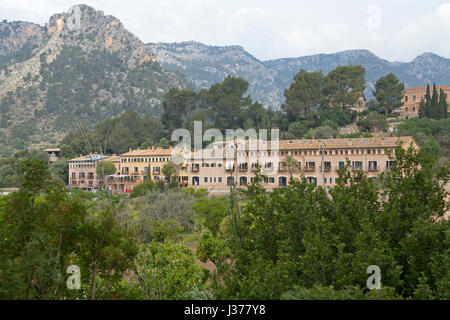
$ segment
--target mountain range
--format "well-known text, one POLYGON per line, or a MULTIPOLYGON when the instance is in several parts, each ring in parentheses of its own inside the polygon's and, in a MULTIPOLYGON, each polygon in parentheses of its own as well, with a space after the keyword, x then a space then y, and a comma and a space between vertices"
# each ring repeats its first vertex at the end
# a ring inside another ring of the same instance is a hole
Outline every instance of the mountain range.
POLYGON ((424 53, 408 63, 392 62, 382 59, 367 50, 351 50, 330 54, 322 54, 303 57, 260 61, 240 46, 211 46, 193 41, 178 43, 144 43, 134 35, 116 18, 86 5, 75 5, 65 12, 52 15, 45 26, 19 21, 10 22, 3 20, 0 24, 0 155, 5 155, 28 146, 41 147, 57 144, 66 133, 83 123, 90 125, 115 116, 126 110, 134 110, 141 114, 148 113, 157 115, 161 110, 164 94, 172 87, 193 89, 208 88, 213 84, 220 82, 228 75, 244 77, 249 83, 249 93, 253 99, 270 108, 278 109, 284 101, 283 91, 289 87, 295 73, 302 69, 313 71, 321 70, 326 73, 340 65, 363 65, 366 69, 366 97, 370 97, 377 79, 393 71, 407 87, 424 85, 428 83, 450 84, 450 60, 431 53, 424 53))

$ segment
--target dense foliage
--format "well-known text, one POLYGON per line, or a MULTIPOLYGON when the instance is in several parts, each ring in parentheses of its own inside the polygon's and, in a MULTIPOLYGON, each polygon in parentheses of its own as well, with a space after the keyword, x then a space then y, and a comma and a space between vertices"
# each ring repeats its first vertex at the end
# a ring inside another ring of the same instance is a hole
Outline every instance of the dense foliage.
POLYGON ((19 167, 20 190, 0 199, 0 298, 21 299, 303 299, 449 299, 450 271, 450 242, 449 221, 441 218, 450 207, 443 201, 447 194, 443 188, 449 177, 449 167, 436 167, 435 159, 426 153, 398 148, 395 153, 396 165, 376 179, 366 179, 364 172, 352 172, 349 166, 340 169, 337 185, 326 192, 302 179, 292 180, 288 186, 268 192, 260 186, 263 176, 259 175, 246 190, 231 189, 230 196, 210 196, 203 190, 168 188, 169 184, 160 187, 151 182, 131 197, 76 191, 69 193, 50 173, 45 162, 33 156, 22 158, 19 167), (81 286, 79 290, 71 290, 66 287, 67 269, 72 264, 81 269, 81 286), (381 269, 381 289, 367 290, 367 268, 375 264, 381 269), (204 269, 202 263, 212 263, 212 268, 204 269))

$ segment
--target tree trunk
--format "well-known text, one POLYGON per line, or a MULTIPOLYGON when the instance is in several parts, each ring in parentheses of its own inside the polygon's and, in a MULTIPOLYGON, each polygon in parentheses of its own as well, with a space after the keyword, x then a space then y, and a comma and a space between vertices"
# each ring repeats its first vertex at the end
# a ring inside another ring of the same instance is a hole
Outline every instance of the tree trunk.
POLYGON ((95 300, 96 288, 96 282, 97 272, 97 268, 95 265, 92 269, 93 279, 92 277, 91 287, 91 291, 89 299, 91 300, 95 300))

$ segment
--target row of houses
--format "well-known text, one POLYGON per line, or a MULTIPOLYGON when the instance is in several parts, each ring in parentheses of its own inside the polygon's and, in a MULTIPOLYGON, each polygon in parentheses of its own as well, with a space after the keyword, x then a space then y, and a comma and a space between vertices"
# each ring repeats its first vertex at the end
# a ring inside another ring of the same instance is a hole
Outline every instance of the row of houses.
POLYGON ((310 183, 327 187, 336 185, 338 175, 338 170, 349 162, 352 170, 367 172, 368 178, 375 177, 395 164, 393 157, 395 147, 400 146, 405 149, 411 147, 418 149, 418 145, 412 137, 407 137, 384 137, 337 139, 314 139, 267 141, 258 140, 254 143, 248 140, 232 141, 211 144, 208 148, 196 152, 159 148, 136 149, 120 155, 105 156, 96 154, 82 156, 69 160, 69 187, 90 190, 103 187, 113 192, 127 192, 148 179, 155 181, 168 181, 169 177, 164 176, 163 169, 165 165, 176 160, 178 164, 176 176, 180 185, 220 190, 226 190, 233 184, 244 187, 253 181, 257 172, 262 171, 265 177, 262 185, 269 189, 286 186, 291 176, 295 178, 305 177, 310 183), (104 160, 115 164, 115 173, 102 178, 97 176, 97 165, 104 160))

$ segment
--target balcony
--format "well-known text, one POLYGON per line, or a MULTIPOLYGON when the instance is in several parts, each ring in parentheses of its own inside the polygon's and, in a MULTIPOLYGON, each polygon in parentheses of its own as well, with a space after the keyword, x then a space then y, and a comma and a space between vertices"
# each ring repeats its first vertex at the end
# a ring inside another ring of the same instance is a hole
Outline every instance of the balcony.
POLYGON ((248 167, 247 163, 243 164, 240 164, 239 167, 239 171, 242 172, 246 172, 248 171, 248 167))

